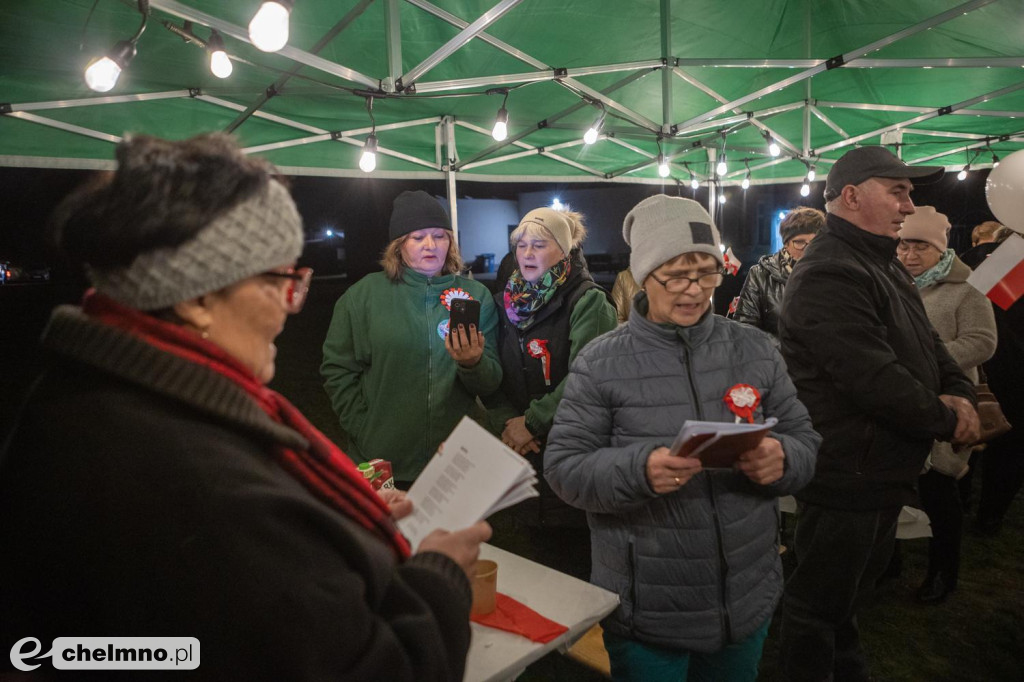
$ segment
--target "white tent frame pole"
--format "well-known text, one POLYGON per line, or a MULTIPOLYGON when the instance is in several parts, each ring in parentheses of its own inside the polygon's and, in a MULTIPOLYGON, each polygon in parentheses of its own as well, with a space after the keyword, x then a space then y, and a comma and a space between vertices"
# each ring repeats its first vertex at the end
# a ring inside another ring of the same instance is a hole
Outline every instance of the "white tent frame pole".
MULTIPOLYGON (((552 153, 552 150, 573 146, 577 146, 578 142, 575 141, 556 146, 546 147, 542 153, 542 155, 562 163, 578 168, 587 172, 604 176, 601 172, 583 165, 561 156, 552 153)), ((489 137, 491 135, 491 131, 467 122, 456 120, 455 123, 457 125, 489 137)), ((521 149, 536 151, 537 148, 527 143, 517 140, 512 143, 521 149)))
MULTIPOLYGON (((965 150, 983 148, 988 146, 997 140, 987 140, 965 146, 961 146, 945 151, 916 159, 914 163, 920 163, 958 153, 965 150)), ((1006 141, 1024 141, 1024 131, 999 137, 1007 137, 1006 141)), ((991 164, 972 164, 972 167, 978 168, 982 167, 991 166, 991 164)))
MULTIPOLYGON (((247 30, 209 14, 187 6, 175 0, 150 0, 150 6, 161 10, 168 14, 212 28, 235 39, 251 44, 247 30)), ((369 77, 356 71, 286 44, 277 54, 307 66, 374 89, 380 89, 380 81, 369 77)))
MULTIPOLYGON (((288 118, 265 112, 258 110, 254 110, 251 115, 254 117, 277 123, 314 134, 319 134, 328 133, 329 131, 302 123, 288 118)), ((246 106, 216 97, 207 95, 197 95, 195 99, 236 111, 247 111, 246 106)))
POLYGON ((445 160, 442 167, 445 176, 447 197, 451 226, 455 243, 459 245, 459 226, 458 221, 456 171, 454 167, 458 158, 454 120, 452 116, 446 116, 442 119, 445 153, 445 160))
POLYGON ((113 135, 92 129, 63 122, 22 111, 23 112, 10 112, 7 116, 20 119, 45 126, 116 144, 123 140, 120 136, 113 135))
POLYGON ((501 0, 499 2, 467 26, 435 52, 404 74, 401 78, 401 88, 407 88, 415 84, 417 80, 458 50, 513 8, 523 0, 501 0))
MULTIPOLYGON (((967 68, 1004 67, 1010 68, 1024 66, 1024 57, 939 58, 872 59, 864 57, 843 66, 846 68, 967 68)), ((720 59, 676 58, 672 60, 675 66, 697 68, 703 67, 724 68, 795 68, 806 69, 821 65, 827 60, 816 58, 794 59, 720 59)))
MULTIPOLYGON (((601 101, 606 107, 614 109, 631 122, 639 126, 655 132, 661 127, 653 122, 601 93, 586 86, 575 79, 569 76, 555 81, 571 90, 577 90, 594 99, 601 101)), ((490 36, 484 31, 475 37, 524 62, 537 69, 550 70, 549 66, 524 52, 490 36)), ((425 0, 406 0, 411 4, 461 29, 466 28, 470 24, 425 0)))
MULTIPOLYGON (((928 29, 978 8, 996 1, 997 0, 972 0, 860 48, 839 56, 844 65, 904 38, 928 29)), ((769 94, 774 93, 831 69, 828 61, 810 68, 800 73, 760 89, 677 125, 677 128, 682 129, 694 124, 706 121, 732 109, 769 94)))
MULTIPOLYGON (((934 118, 947 113, 966 108, 978 103, 987 101, 1015 91, 1024 88, 1024 81, 1016 84, 983 94, 940 109, 934 109, 929 113, 901 122, 855 136, 840 142, 828 145, 815 151, 819 153, 830 151, 851 145, 889 131, 908 127, 920 122, 934 118)), ((913 160, 912 164, 921 162, 918 160, 913 160)))
MULTIPOLYGON (((666 67, 661 70, 662 121, 660 130, 663 135, 671 134, 673 104, 672 99, 672 70, 666 67)), ((672 54, 671 5, 671 0, 661 0, 660 9, 661 56, 667 61, 672 54)))
POLYGON ((848 138, 851 136, 846 131, 836 124, 817 107, 813 104, 808 105, 812 113, 830 128, 844 138, 848 138))
POLYGON ((643 61, 590 67, 571 68, 565 69, 565 75, 558 74, 552 69, 510 74, 418 83, 414 87, 418 94, 483 87, 550 81, 569 77, 663 68, 661 60, 647 60, 643 61))
POLYGON ((161 100, 165 99, 188 98, 192 93, 188 90, 177 90, 153 93, 146 93, 65 100, 60 100, 15 104, 11 104, 11 111, 35 111, 53 109, 82 107, 111 104, 161 100))
POLYGON ((717 193, 718 188, 716 183, 717 175, 716 169, 717 155, 717 149, 713 147, 707 147, 707 154, 709 172, 707 178, 708 186, 708 205, 707 207, 709 215, 713 215, 714 209, 716 205, 717 193))
POLYGON ((399 0, 385 0, 385 20, 386 46, 388 62, 389 76, 382 83, 382 89, 386 92, 394 92, 396 84, 402 73, 402 48, 400 11, 399 0))

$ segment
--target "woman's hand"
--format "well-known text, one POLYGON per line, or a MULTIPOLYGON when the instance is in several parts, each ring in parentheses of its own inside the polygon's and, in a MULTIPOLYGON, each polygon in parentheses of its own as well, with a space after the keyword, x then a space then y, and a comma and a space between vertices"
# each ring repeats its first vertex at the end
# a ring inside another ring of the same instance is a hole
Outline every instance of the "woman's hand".
POLYGON ((767 435, 756 448, 746 451, 739 456, 734 468, 745 474, 754 483, 764 485, 773 483, 783 477, 785 456, 780 441, 767 435))
POLYGON ((465 368, 470 368, 478 364, 483 354, 485 342, 484 336, 475 325, 470 325, 468 333, 463 324, 459 324, 457 329, 451 329, 445 340, 445 347, 451 357, 461 366, 465 368))
POLYGON ((505 426, 501 438, 504 443, 518 453, 524 455, 528 452, 540 453, 540 443, 529 430, 525 425, 525 416, 519 416, 506 421, 505 426))
POLYGON ((653 490, 659 494, 664 494, 674 492, 687 483, 691 478, 702 470, 702 465, 699 459, 671 455, 668 447, 661 447, 652 451, 648 457, 646 464, 646 473, 648 482, 653 490))
POLYGON ((446 555, 458 564, 472 581, 471 571, 473 564, 479 556, 479 545, 491 537, 492 529, 486 521, 481 521, 467 528, 453 532, 442 530, 435 530, 423 539, 416 550, 417 553, 432 551, 446 555))
POLYGON ((408 516, 413 512, 413 505, 411 500, 407 500, 407 493, 396 489, 381 489, 376 492, 389 508, 392 516, 395 520, 399 520, 408 516))

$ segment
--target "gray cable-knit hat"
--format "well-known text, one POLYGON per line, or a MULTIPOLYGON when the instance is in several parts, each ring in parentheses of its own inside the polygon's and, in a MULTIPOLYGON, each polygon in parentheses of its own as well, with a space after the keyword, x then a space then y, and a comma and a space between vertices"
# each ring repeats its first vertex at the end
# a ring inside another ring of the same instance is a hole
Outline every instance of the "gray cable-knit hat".
POLYGON ((177 246, 160 248, 141 254, 127 267, 103 269, 89 268, 90 279, 98 291, 123 304, 143 311, 158 310, 220 289, 262 272, 295 261, 301 253, 304 240, 301 218, 287 189, 272 179, 260 192, 237 205, 205 226, 191 239, 177 246))
POLYGON ((648 275, 661 265, 684 253, 693 252, 705 253, 714 257, 720 265, 724 266, 719 234, 709 214, 698 202, 687 198, 656 195, 639 202, 627 215, 623 227, 623 236, 630 249, 630 269, 634 278, 641 286, 648 275))

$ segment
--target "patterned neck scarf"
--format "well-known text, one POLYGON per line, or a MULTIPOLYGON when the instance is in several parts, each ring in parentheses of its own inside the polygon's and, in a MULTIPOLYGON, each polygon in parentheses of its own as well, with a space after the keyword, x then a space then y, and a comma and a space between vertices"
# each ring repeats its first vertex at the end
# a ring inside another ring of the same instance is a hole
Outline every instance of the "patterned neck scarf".
POLYGON ((551 267, 534 285, 525 280, 517 267, 507 282, 504 294, 504 307, 509 320, 520 329, 524 329, 530 325, 534 314, 550 300, 559 286, 566 281, 571 269, 568 256, 551 267))
POLYGON ((934 266, 915 278, 915 283, 920 290, 939 282, 947 277, 951 269, 955 253, 953 249, 947 249, 942 255, 939 260, 934 266))
POLYGON ((271 419, 296 431, 310 443, 307 450, 294 450, 281 446, 274 448, 274 455, 281 467, 297 480, 314 496, 372 533, 390 548, 400 561, 410 556, 410 545, 398 530, 389 509, 348 457, 282 396, 261 384, 249 370, 218 346, 184 330, 178 326, 124 306, 91 290, 83 301, 83 311, 96 320, 120 329, 163 351, 203 366, 229 379, 248 394, 271 419))
POLYGON ((784 246, 780 251, 780 263, 782 266, 784 271, 787 275, 791 274, 796 261, 784 246))

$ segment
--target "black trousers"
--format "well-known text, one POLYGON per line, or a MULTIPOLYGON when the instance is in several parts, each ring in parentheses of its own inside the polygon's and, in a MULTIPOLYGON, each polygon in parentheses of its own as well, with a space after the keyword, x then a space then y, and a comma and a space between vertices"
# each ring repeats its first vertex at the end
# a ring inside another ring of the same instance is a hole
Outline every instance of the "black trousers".
POLYGON ((796 528, 795 543, 797 566, 785 587, 782 615, 780 653, 784 680, 795 682, 833 680, 837 682, 862 682, 868 680, 868 666, 860 645, 856 614, 859 607, 886 568, 894 546, 899 507, 862 511, 832 509, 810 504, 801 504, 796 528))
POLYGON ((933 469, 919 476, 919 494, 923 509, 927 514, 931 523, 932 537, 929 542, 929 557, 927 574, 929 578, 942 573, 945 584, 952 589, 957 585, 963 524, 963 511, 956 479, 933 469))

